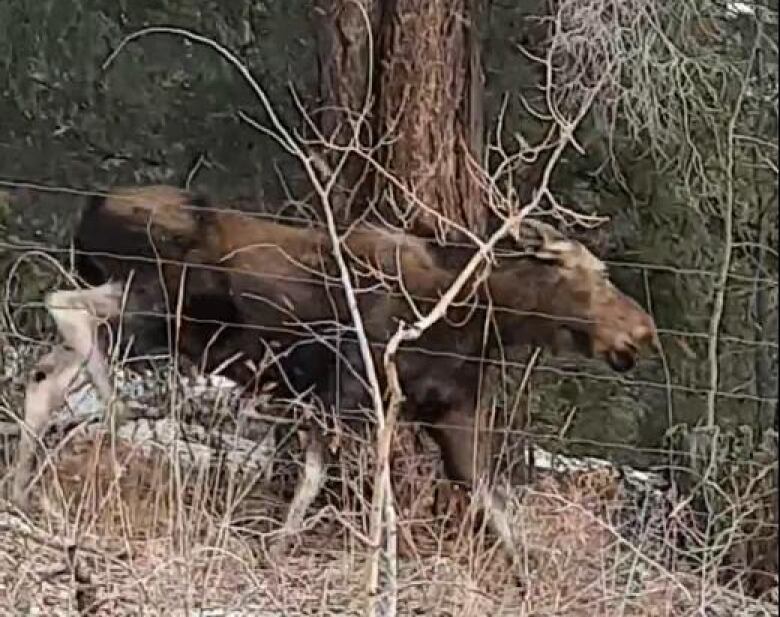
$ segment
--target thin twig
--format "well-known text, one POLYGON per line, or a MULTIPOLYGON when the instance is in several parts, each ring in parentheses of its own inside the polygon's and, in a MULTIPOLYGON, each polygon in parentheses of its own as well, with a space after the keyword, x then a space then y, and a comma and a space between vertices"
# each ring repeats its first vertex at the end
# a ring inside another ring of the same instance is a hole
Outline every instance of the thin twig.
POLYGON ((716 395, 719 383, 719 338, 721 321, 723 316, 727 286, 728 274, 731 267, 734 238, 734 221, 735 181, 735 139, 736 124, 742 112, 742 104, 748 88, 753 66, 761 38, 762 24, 761 20, 756 20, 757 34, 742 81, 741 86, 728 126, 728 137, 727 158, 724 171, 726 178, 726 191, 725 208, 722 214, 724 223, 722 259, 720 273, 714 284, 713 307, 709 323, 708 358, 710 372, 709 387, 706 397, 707 425, 713 427, 716 423, 716 395))

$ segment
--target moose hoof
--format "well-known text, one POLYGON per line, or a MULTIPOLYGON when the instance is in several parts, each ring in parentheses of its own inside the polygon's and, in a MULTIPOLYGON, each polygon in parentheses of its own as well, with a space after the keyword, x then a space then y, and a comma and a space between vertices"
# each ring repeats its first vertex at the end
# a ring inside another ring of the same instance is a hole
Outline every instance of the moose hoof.
POLYGON ((283 561, 288 556, 291 543, 290 539, 287 537, 281 537, 272 541, 269 546, 267 552, 270 563, 278 563, 283 561))
POLYGON ((132 419, 129 408, 122 400, 115 400, 110 403, 108 411, 108 419, 112 427, 119 428, 130 419, 132 419))
POLYGON ((270 540, 267 546, 267 556, 270 564, 280 564, 286 561, 290 555, 294 544, 295 536, 294 532, 282 530, 279 535, 270 540))
POLYGON ((30 498, 26 487, 13 487, 10 493, 9 500, 16 509, 24 513, 28 513, 30 510, 30 498))

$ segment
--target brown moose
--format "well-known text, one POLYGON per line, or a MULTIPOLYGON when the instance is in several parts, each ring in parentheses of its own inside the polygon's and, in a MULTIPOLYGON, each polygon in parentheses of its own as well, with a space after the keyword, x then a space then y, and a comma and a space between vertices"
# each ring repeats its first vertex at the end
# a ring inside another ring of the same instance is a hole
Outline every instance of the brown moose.
MULTIPOLYGON (((45 303, 68 347, 46 356, 32 373, 25 419, 31 436, 39 435, 62 396, 75 362, 83 361, 100 396, 108 402, 112 394, 104 343, 97 338, 99 320, 119 320, 125 296, 123 327, 141 353, 175 343, 179 353, 199 363, 205 372, 217 370, 253 392, 270 378, 292 394, 312 389, 324 405, 340 410, 371 407, 362 362, 328 235, 322 229, 284 225, 243 214, 211 209, 205 199, 171 186, 117 189, 107 197, 94 198, 84 212, 75 236, 78 271, 91 288, 48 293, 45 303), (260 377, 245 362, 268 364, 269 352, 273 360, 260 377)), ((640 306, 610 283, 604 264, 578 242, 566 238, 547 225, 525 221, 522 235, 530 251, 487 272, 465 290, 446 315, 409 348, 400 348, 397 365, 404 396, 403 418, 424 424, 440 447, 447 476, 474 488, 488 478, 490 442, 475 434, 479 363, 472 360, 485 352, 485 319, 494 320, 487 346, 527 344, 556 348, 565 343, 584 355, 602 357, 616 372, 632 369, 641 350, 657 340, 654 321, 640 306)), ((349 231, 342 237, 365 329, 379 370, 384 346, 400 321, 413 322, 448 288, 459 271, 443 265, 442 249, 413 236, 362 226, 349 231)), ((287 532, 296 529, 323 482, 323 441, 314 433, 307 446, 307 465, 284 525, 287 532)), ((518 557, 499 493, 480 489, 481 505, 511 556, 518 557)), ((24 503, 34 453, 32 436, 20 445, 13 492, 17 502, 24 503)))

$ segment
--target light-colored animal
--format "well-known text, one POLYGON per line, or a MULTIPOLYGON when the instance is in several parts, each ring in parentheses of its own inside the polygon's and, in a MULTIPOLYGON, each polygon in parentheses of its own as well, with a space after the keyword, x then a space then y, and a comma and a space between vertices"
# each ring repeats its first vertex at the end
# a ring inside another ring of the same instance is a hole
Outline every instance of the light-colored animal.
MULTIPOLYGON (((112 396, 104 348, 95 335, 98 319, 119 320, 124 287, 128 284, 126 309, 177 315, 172 319, 125 316, 124 328, 141 351, 174 343, 179 353, 199 362, 206 372, 219 367, 224 375, 254 391, 265 378, 280 382, 292 393, 312 389, 326 405, 340 410, 370 407, 362 362, 328 235, 320 229, 283 225, 240 214, 210 209, 203 199, 170 187, 118 189, 106 198, 95 199, 85 211, 75 237, 79 273, 93 286, 88 289, 52 292, 45 302, 73 356, 86 361, 89 374, 104 400, 112 396), (260 380, 242 361, 228 362, 236 353, 258 364, 271 350, 276 360, 260 380)), ((482 486, 490 471, 491 441, 477 434, 476 409, 481 355, 487 346, 525 344, 556 347, 565 340, 584 355, 601 357, 617 372, 632 369, 641 350, 657 341, 653 318, 610 282, 604 265, 580 243, 567 239, 546 224, 526 223, 522 234, 530 254, 499 266, 463 292, 446 315, 409 348, 402 348, 396 359, 404 396, 403 417, 423 424, 439 445, 447 476, 470 487, 482 486), (491 315, 496 329, 484 328, 491 315)), ((381 374, 383 348, 401 320, 412 322, 448 288, 459 272, 442 265, 437 250, 420 238, 359 226, 342 237, 367 336, 381 374)), ((315 430, 307 449, 307 465, 284 525, 287 530, 297 529, 323 481, 323 445, 315 430)), ((499 493, 480 489, 484 511, 512 557, 518 556, 499 493)), ((22 503, 31 459, 28 442, 21 444, 15 496, 22 503)), ((58 387, 65 383, 57 372, 41 366, 39 375, 58 387)), ((26 419, 36 435, 44 428, 46 412, 26 419)))

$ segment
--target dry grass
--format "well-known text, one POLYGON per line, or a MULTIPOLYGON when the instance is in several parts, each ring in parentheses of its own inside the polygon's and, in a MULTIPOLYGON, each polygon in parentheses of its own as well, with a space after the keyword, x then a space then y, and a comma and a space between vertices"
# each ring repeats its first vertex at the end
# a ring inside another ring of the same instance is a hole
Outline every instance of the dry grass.
MULTIPOLYGON (((58 437, 46 440, 50 453, 39 485, 34 490, 36 506, 29 519, 10 510, 0 520, 0 615, 362 615, 365 564, 371 460, 370 449, 341 434, 340 464, 330 468, 331 486, 311 512, 305 528, 284 563, 269 562, 263 547, 283 516, 291 482, 282 465, 270 484, 254 469, 225 464, 225 458, 182 457, 178 441, 152 447, 138 436, 113 440, 104 429, 71 431, 63 445, 58 437)), ((440 463, 435 453, 414 443, 412 429, 405 427, 397 434, 392 467, 399 517, 399 615, 526 615, 595 616, 769 615, 777 612, 776 593, 760 602, 749 598, 736 583, 719 584, 717 547, 709 548, 710 559, 687 560, 673 541, 673 527, 686 518, 679 513, 668 521, 660 509, 653 518, 635 516, 624 487, 611 470, 586 471, 562 476, 543 475, 513 507, 515 527, 529 558, 523 591, 517 586, 496 541, 477 525, 464 494, 441 481, 440 463), (625 521, 632 521, 632 533, 626 534, 625 521)), ((220 415, 204 397, 179 396, 178 418, 188 409, 201 417, 220 415)))
MULTIPOLYGON (((255 615, 360 614, 363 558, 360 544, 343 519, 327 507, 318 516, 313 512, 310 529, 284 565, 264 561, 258 512, 274 510, 274 502, 254 493, 240 508, 224 506, 242 487, 242 477, 222 478, 233 490, 216 490, 217 471, 176 466, 165 453, 147 457, 126 441, 112 445, 106 433, 71 442, 44 478, 39 508, 30 524, 6 514, 0 552, 1 605, 12 608, 8 614, 190 615, 209 608, 255 615)), ((682 571, 672 573, 637 547, 628 546, 616 535, 608 512, 617 504, 607 496, 595 497, 592 488, 605 480, 600 471, 571 483, 545 478, 525 500, 517 516, 518 527, 536 564, 529 575, 525 597, 511 584, 503 560, 492 543, 470 532, 456 517, 458 499, 449 500, 449 516, 434 517, 424 498, 401 517, 402 549, 399 578, 401 614, 452 615, 520 614, 547 615, 692 615, 705 599, 711 614, 764 614, 745 598, 682 571)))

